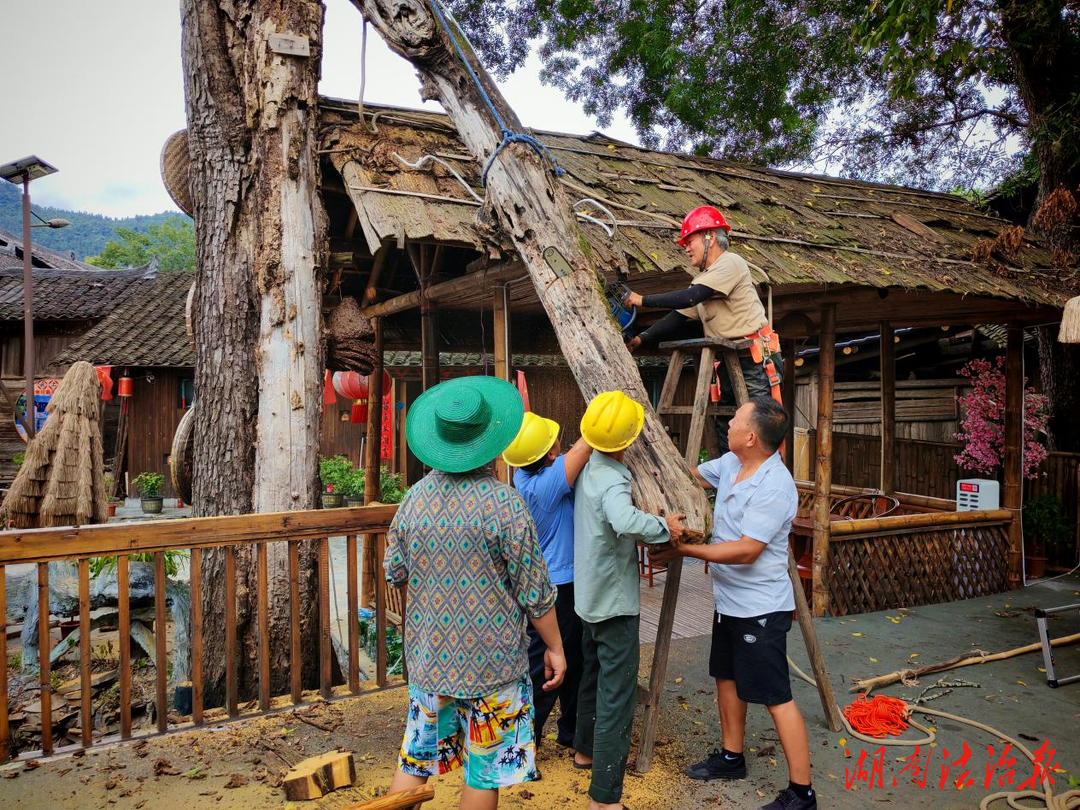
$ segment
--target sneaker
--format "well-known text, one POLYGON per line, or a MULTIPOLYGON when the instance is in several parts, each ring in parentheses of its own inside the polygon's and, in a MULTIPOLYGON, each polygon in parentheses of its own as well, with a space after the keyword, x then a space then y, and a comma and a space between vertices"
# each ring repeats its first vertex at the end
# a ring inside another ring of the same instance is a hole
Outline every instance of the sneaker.
POLYGON ((741 779, 746 777, 747 773, 745 759, 740 757, 734 761, 730 760, 720 750, 715 749, 706 759, 687 768, 685 772, 688 777, 696 780, 707 781, 715 779, 741 779))
POLYGON ((807 799, 801 799, 791 788, 786 788, 778 794, 777 798, 772 802, 762 807, 761 810, 816 810, 817 806, 816 799, 816 791, 811 793, 811 796, 807 799))

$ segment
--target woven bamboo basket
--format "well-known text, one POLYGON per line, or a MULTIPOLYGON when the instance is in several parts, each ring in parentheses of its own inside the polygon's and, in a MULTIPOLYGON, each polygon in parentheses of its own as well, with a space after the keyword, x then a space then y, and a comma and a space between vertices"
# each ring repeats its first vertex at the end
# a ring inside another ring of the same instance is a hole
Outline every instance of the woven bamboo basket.
POLYGON ((193 208, 189 182, 189 158, 187 134, 186 128, 175 133, 166 140, 161 153, 161 172, 164 185, 171 198, 186 215, 191 216, 193 208))

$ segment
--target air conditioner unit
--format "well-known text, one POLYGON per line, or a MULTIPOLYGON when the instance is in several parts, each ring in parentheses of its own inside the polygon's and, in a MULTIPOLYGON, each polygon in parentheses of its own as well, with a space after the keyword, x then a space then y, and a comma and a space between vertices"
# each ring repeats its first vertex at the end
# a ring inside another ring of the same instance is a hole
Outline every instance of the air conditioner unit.
POLYGON ((998 481, 987 479, 964 479, 957 481, 956 494, 957 511, 994 510, 998 509, 1000 505, 1000 485, 998 481))

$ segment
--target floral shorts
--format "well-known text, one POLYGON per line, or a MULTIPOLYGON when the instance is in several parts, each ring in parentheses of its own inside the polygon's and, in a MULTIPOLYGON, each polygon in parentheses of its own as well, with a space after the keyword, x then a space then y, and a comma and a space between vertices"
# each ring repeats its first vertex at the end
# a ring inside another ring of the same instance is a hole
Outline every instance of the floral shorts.
POLYGON ((517 681, 504 686, 494 693, 480 698, 455 698, 423 692, 410 684, 408 719, 399 759, 400 771, 415 776, 435 776, 463 767, 465 785, 477 789, 495 789, 536 779, 533 722, 534 715, 531 683, 527 674, 517 681))

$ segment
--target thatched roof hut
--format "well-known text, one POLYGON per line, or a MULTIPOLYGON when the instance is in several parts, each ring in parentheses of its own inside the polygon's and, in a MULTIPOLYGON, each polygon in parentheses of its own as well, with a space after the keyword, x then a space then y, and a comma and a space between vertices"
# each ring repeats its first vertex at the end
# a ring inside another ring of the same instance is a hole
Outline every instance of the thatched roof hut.
POLYGON ((48 418, 43 428, 28 444, 24 462, 3 504, 3 516, 17 528, 81 525, 105 522, 107 501, 104 484, 103 453, 100 425, 100 402, 101 388, 95 368, 86 362, 77 362, 68 370, 47 407, 48 418))

